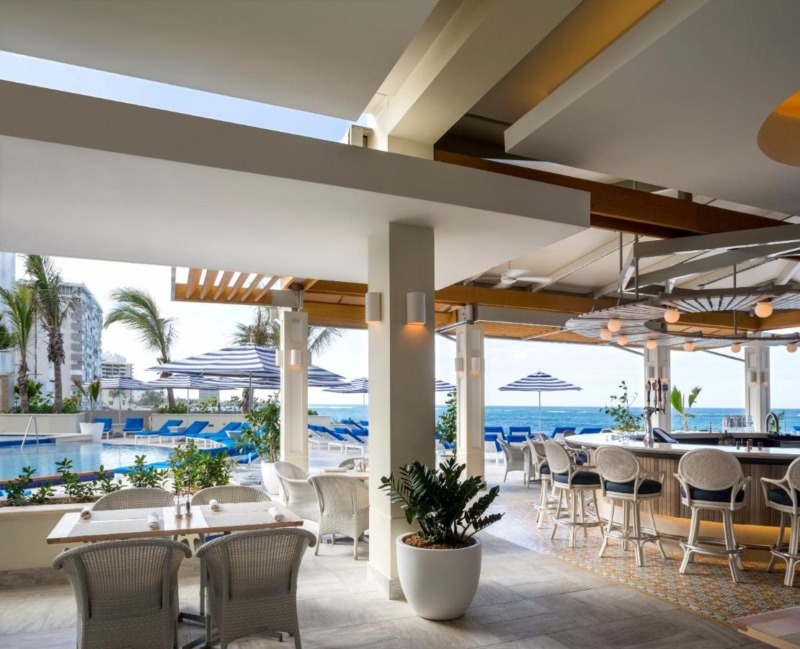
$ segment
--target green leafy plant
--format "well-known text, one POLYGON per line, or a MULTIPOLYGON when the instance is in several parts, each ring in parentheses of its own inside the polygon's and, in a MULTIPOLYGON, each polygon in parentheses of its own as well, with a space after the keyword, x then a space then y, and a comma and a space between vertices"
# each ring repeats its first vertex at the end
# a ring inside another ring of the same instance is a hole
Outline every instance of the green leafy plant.
POLYGON ((123 488, 122 482, 119 480, 115 482, 112 477, 106 475, 106 471, 103 465, 100 465, 97 473, 97 478, 94 483, 95 491, 103 495, 118 491, 123 488))
POLYGON ((72 472, 73 463, 70 459, 64 458, 63 460, 56 462, 56 470, 61 476, 61 484, 66 495, 68 497, 79 502, 86 502, 92 499, 94 492, 94 485, 90 482, 81 482, 79 474, 72 472))
POLYGON ((195 440, 191 439, 185 444, 177 447, 170 453, 169 464, 174 489, 176 493, 191 493, 207 487, 225 485, 229 483, 230 475, 230 468, 226 455, 222 453, 214 454, 198 449, 195 440))
POLYGON ((457 398, 455 390, 447 393, 446 408, 440 415, 436 424, 436 431, 441 441, 448 443, 455 443, 456 439, 457 423, 457 398))
POLYGON ((81 398, 77 395, 72 396, 64 398, 62 401, 61 413, 66 414, 75 414, 79 412, 81 398))
POLYGON ((73 383, 80 397, 87 400, 90 412, 90 423, 94 423, 96 406, 100 398, 101 390, 101 381, 98 379, 90 383, 86 386, 79 380, 75 379, 73 383))
POLYGON ((475 533, 502 519, 503 513, 486 514, 487 510, 499 494, 499 487, 495 486, 482 496, 477 497, 480 491, 487 487, 481 476, 472 476, 462 480, 461 476, 466 469, 466 464, 458 465, 453 457, 439 465, 438 471, 419 462, 400 467, 397 480, 393 475, 381 478, 380 489, 386 491, 393 503, 401 505, 408 523, 417 522, 420 528, 419 535, 428 546, 465 547, 473 544, 472 538, 475 533))
POLYGON ((164 405, 158 408, 158 412, 164 414, 187 414, 189 411, 188 405, 184 402, 177 402, 172 406, 168 405, 164 405))
POLYGON ((239 437, 238 448, 250 448, 266 462, 276 462, 280 456, 280 402, 277 396, 271 395, 266 401, 256 404, 246 415, 246 420, 249 425, 239 437))
POLYGON ((146 465, 146 455, 137 455, 133 465, 128 474, 128 480, 133 487, 163 488, 168 476, 168 471, 165 469, 158 469, 152 466, 146 465))
POLYGON ((676 385, 672 390, 670 395, 670 399, 672 407, 681 417, 683 421, 683 429, 688 431, 689 419, 696 416, 690 413, 689 409, 694 405, 702 389, 700 386, 696 386, 691 390, 686 398, 676 385))
POLYGON ((22 468, 21 472, 16 479, 8 481, 4 487, 8 504, 12 506, 22 506, 28 504, 28 496, 25 492, 31 486, 36 469, 30 466, 26 466, 22 468))
POLYGON ((619 383, 620 395, 610 395, 611 405, 603 408, 599 411, 613 419, 615 428, 623 432, 632 432, 641 429, 642 425, 642 419, 641 415, 634 415, 631 411, 631 402, 636 399, 636 395, 630 398, 628 385, 624 380, 619 383))
POLYGON ((36 490, 31 492, 29 499, 30 504, 37 505, 47 504, 52 497, 56 496, 51 482, 45 482, 36 490))

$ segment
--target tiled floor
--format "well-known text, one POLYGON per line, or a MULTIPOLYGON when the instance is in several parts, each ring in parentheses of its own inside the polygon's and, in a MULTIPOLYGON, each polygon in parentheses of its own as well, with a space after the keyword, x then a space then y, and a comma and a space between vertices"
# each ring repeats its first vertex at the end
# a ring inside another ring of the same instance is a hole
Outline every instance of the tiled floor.
MULTIPOLYGON (((319 557, 307 552, 300 572, 298 603, 304 649, 340 648, 421 649, 488 647, 495 649, 636 648, 680 647, 686 649, 762 648, 728 627, 550 557, 540 554, 487 533, 483 535, 485 546, 480 589, 466 617, 442 624, 415 617, 407 603, 387 600, 368 577, 368 562, 352 560, 352 547, 344 544, 322 546, 319 557)), ((69 585, 0 590, 0 647, 18 649, 37 648, 58 649, 75 647, 74 602, 69 585)), ((197 561, 187 560, 180 579, 182 610, 197 610, 198 590, 197 561)), ((512 483, 503 488, 502 498, 508 502, 532 499, 536 492, 512 483)), ((293 646, 262 638, 248 638, 230 646, 242 649, 293 646)), ((181 625, 181 643, 200 635, 200 627, 181 625)), ((496 468, 486 465, 490 481, 497 478, 496 468)))

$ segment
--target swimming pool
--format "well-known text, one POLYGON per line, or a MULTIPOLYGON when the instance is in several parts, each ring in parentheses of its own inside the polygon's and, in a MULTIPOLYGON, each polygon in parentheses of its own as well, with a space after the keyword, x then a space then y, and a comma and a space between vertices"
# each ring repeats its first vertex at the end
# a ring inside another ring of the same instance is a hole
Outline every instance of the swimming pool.
POLYGON ((0 481, 17 477, 25 466, 34 467, 36 476, 47 476, 56 474, 56 463, 68 458, 73 461, 73 472, 94 471, 102 464, 106 470, 117 469, 132 466, 137 455, 145 455, 147 464, 166 461, 169 457, 170 449, 161 447, 91 443, 73 443, 65 442, 42 444, 38 445, 27 442, 22 453, 17 446, 13 447, 0 448, 0 481))
MULTIPOLYGON (((16 447, 18 451, 24 437, 24 435, 0 435, 0 447, 16 447)), ((49 437, 39 436, 39 444, 51 444, 55 442, 55 438, 49 437)), ((29 443, 35 443, 35 435, 29 435, 26 440, 26 445, 29 443)))

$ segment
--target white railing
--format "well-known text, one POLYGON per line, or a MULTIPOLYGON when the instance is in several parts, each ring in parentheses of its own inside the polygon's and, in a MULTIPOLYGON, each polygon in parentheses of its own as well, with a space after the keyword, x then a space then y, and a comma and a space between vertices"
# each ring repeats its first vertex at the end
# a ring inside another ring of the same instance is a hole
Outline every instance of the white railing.
POLYGON ((26 427, 20 447, 20 451, 22 451, 24 447, 28 435, 30 431, 31 423, 34 427, 36 444, 39 445, 39 438, 38 423, 35 416, 31 416, 26 427))

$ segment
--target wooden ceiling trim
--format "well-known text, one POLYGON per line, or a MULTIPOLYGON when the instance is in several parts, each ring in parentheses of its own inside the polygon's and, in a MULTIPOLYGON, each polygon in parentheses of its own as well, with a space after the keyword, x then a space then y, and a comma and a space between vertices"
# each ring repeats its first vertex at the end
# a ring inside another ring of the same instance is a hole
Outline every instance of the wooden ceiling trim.
POLYGON ((192 296, 199 285, 202 273, 202 269, 198 268, 190 268, 188 272, 187 289, 186 294, 188 299, 192 296))

